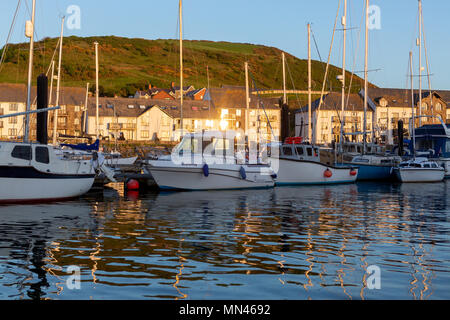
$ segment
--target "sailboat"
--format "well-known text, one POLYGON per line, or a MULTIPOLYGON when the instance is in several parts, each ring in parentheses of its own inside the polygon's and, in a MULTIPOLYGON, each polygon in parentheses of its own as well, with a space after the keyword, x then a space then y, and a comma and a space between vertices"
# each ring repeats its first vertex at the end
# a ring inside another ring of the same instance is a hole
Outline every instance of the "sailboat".
MULTIPOLYGON (((204 131, 196 133, 184 133, 183 118, 183 91, 181 97, 181 141, 173 150, 170 158, 165 158, 153 160, 147 160, 146 171, 149 172, 160 189, 181 190, 214 190, 260 188, 269 188, 274 187, 275 174, 268 164, 250 164, 236 154, 235 146, 222 131, 204 131)), ((180 0, 179 5, 180 33, 180 88, 183 88, 183 46, 182 1, 180 0)), ((234 137, 238 135, 231 133, 234 137)))
MULTIPOLYGON (((413 54, 411 51, 409 55, 410 65, 411 98, 412 118, 411 116, 409 127, 412 134, 412 150, 413 158, 402 162, 401 161, 400 165, 393 170, 399 181, 404 182, 440 182, 444 180, 445 176, 445 168, 439 166, 437 162, 424 157, 416 157, 417 152, 416 149, 416 134, 415 126, 416 118, 420 119, 423 117, 420 113, 417 117, 415 114, 414 97, 413 68, 413 54)), ((421 81, 419 81, 419 111, 421 107, 421 81)), ((421 45, 422 47, 421 35, 418 41, 420 53, 422 50, 421 45)), ((421 0, 419 0, 419 14, 421 14, 421 0)), ((421 63, 419 60, 419 69, 421 72, 421 63)), ((421 25, 421 16, 419 17, 421 25)))
MULTIPOLYGON (((358 168, 350 166, 334 166, 325 164, 320 161, 320 148, 312 144, 311 107, 311 44, 311 27, 308 23, 308 89, 309 93, 308 128, 308 143, 303 143, 303 138, 299 137, 288 137, 284 142, 279 144, 279 153, 278 157, 270 157, 270 163, 276 163, 278 168, 277 173, 276 186, 294 185, 332 184, 352 183, 356 181, 358 174, 358 168)), ((285 74, 285 56, 283 52, 282 58, 283 68, 283 86, 284 90, 283 103, 287 103, 286 95, 285 74)))
MULTIPOLYGON (((359 151, 355 154, 345 151, 350 147, 342 142, 341 155, 344 163, 359 167, 358 180, 388 180, 392 179, 392 169, 398 165, 402 159, 400 156, 391 155, 384 152, 380 153, 374 151, 381 148, 374 143, 368 144, 367 139, 367 118, 368 96, 368 60, 369 38, 369 0, 365 0, 365 17, 366 21, 365 26, 365 55, 364 78, 364 109, 363 132, 363 142, 359 151)), ((372 126, 372 141, 375 137, 375 113, 373 116, 374 120, 372 126)), ((342 130, 341 129, 341 140, 343 135, 342 130)), ((344 114, 341 118, 344 119, 344 114)))
POLYGON ((38 79, 38 110, 31 110, 32 73, 33 66, 34 34, 36 0, 33 0, 32 19, 26 23, 26 35, 30 40, 26 112, 2 116, 7 117, 25 116, 24 137, 22 142, 0 142, 0 203, 13 203, 36 202, 74 198, 86 193, 93 186, 95 175, 95 167, 90 159, 74 159, 59 156, 53 147, 47 144, 46 121, 38 121, 38 130, 39 143, 32 143, 29 138, 29 131, 30 115, 34 113, 39 115, 52 110, 56 110, 60 107, 48 108, 48 79, 42 74, 38 79))

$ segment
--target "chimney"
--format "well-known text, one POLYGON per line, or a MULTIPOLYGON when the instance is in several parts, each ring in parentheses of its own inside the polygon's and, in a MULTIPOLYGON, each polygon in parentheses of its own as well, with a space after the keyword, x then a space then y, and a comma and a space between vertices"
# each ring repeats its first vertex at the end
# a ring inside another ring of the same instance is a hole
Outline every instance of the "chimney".
POLYGON ((150 91, 152 88, 152 84, 151 85, 150 83, 148 87, 150 91))
POLYGON ((171 84, 171 85, 172 90, 175 86, 175 83, 173 81, 171 84))

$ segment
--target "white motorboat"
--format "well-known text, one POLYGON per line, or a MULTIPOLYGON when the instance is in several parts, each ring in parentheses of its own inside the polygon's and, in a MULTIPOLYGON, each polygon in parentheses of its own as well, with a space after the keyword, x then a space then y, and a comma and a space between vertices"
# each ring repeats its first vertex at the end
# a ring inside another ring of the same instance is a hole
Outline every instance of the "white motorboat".
POLYGON ((278 167, 276 185, 296 185, 319 184, 333 184, 352 183, 356 181, 358 174, 358 166, 343 166, 339 167, 327 165, 320 162, 320 157, 319 148, 308 144, 291 144, 285 143, 281 145, 279 157, 270 157, 271 165, 278 161, 278 165, 272 165, 273 168, 278 167))
POLYGON ((196 134, 188 134, 184 136, 182 141, 173 149, 171 159, 147 160, 146 168, 160 189, 179 190, 212 190, 235 189, 262 188, 269 188, 274 186, 274 182, 275 174, 268 164, 250 164, 235 154, 235 150, 232 150, 232 155, 228 155, 230 148, 234 149, 225 138, 221 138, 222 132, 215 133, 211 132, 196 134), (206 150, 210 150, 211 154, 207 154, 206 150), (200 145, 205 146, 200 149, 200 145), (215 136, 219 138, 210 138, 215 136))
POLYGON ((77 197, 89 191, 94 182, 95 174, 95 170, 92 162, 90 158, 80 159, 75 159, 59 156, 53 147, 47 145, 26 143, 22 142, 0 142, 0 203, 11 203, 34 202, 68 199, 77 197))
POLYGON ((420 157, 406 161, 402 162, 398 167, 394 168, 394 172, 398 179, 402 182, 439 182, 444 180, 445 173, 445 169, 437 164, 435 161, 431 161, 426 158, 418 158, 420 157))

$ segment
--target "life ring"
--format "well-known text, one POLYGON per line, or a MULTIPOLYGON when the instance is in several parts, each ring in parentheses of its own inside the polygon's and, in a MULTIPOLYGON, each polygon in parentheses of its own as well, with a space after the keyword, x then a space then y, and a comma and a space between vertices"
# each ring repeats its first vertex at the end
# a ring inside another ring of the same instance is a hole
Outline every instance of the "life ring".
POLYGON ((331 170, 327 168, 327 169, 324 173, 324 177, 326 178, 330 178, 334 175, 333 174, 331 170))

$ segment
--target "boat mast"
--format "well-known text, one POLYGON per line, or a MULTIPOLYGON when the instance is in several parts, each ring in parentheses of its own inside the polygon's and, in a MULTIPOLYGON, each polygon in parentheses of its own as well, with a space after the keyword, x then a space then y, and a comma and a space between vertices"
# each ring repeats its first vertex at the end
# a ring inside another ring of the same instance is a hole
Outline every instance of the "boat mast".
POLYGON ((250 102, 249 83, 249 77, 248 62, 245 62, 245 72, 246 90, 246 111, 245 122, 245 133, 246 137, 248 135, 249 125, 249 114, 250 102))
MULTIPOLYGON (((369 22, 369 0, 364 1, 366 6, 365 17, 366 21, 365 30, 365 55, 364 78, 364 110, 363 133, 363 154, 365 154, 367 150, 367 134, 366 130, 367 126, 367 117, 368 95, 368 60, 369 38, 369 34, 368 30, 369 22)), ((372 126, 372 142, 374 142, 374 132, 375 128, 372 126)), ((376 116, 373 114, 373 118, 376 116)))
POLYGON ((419 0, 419 36, 418 40, 419 52, 419 104, 418 108, 419 112, 419 128, 422 124, 421 116, 422 114, 422 76, 421 78, 422 70, 422 0, 419 0))
MULTIPOLYGON (((308 31, 308 138, 310 143, 315 144, 312 140, 313 135, 312 134, 312 122, 311 124, 312 116, 312 91, 311 93, 312 85, 312 75, 311 54, 311 25, 308 23, 307 27, 308 31)), ((315 134, 314 136, 314 141, 315 139, 315 134)), ((316 127, 315 125, 314 128, 316 127)))
POLYGON ((343 51, 342 74, 342 86, 341 109, 341 121, 340 142, 341 152, 343 152, 344 127, 345 125, 345 91, 346 69, 346 31, 347 25, 346 21, 347 9, 347 0, 345 0, 344 3, 344 13, 342 18, 343 34, 343 51))
POLYGON ((52 100, 53 90, 53 86, 54 74, 55 62, 56 61, 52 60, 51 69, 51 77, 50 86, 49 101, 49 105, 52 105, 53 99, 52 100))
POLYGON ((283 104, 286 105, 287 103, 287 99, 286 82, 286 69, 285 54, 286 53, 282 52, 282 61, 283 79, 283 104))
POLYGON ((98 51, 98 47, 99 43, 95 41, 94 45, 95 45, 96 65, 96 138, 98 141, 99 137, 99 70, 98 51))
POLYGON ((183 98, 184 93, 183 86, 183 29, 182 8, 182 0, 180 0, 179 3, 179 12, 180 28, 179 32, 180 36, 180 85, 180 114, 181 122, 180 120, 181 130, 181 136, 182 138, 184 134, 183 129, 184 131, 183 124, 183 98))
MULTIPOLYGON (((62 57, 63 39, 64 25, 65 17, 62 17, 61 29, 60 40, 59 55, 58 68, 57 83, 56 98, 55 105, 59 107, 60 90, 61 68, 62 57)), ((54 116, 53 131, 53 145, 57 145, 57 130, 58 114, 58 110, 55 110, 54 116)))
MULTIPOLYGON (((31 109, 31 91, 33 71, 33 65, 34 43, 34 34, 35 18, 36 0, 33 0, 32 7, 32 11, 31 22, 27 20, 26 32, 26 36, 30 38, 29 59, 28 77, 27 90, 27 100, 26 111, 29 112, 31 109)), ((24 142, 29 143, 29 129, 30 117, 29 113, 27 113, 25 117, 24 132, 24 142)))
POLYGON ((85 132, 86 134, 88 130, 87 129, 86 123, 87 123, 86 119, 88 114, 88 107, 89 89, 89 84, 88 82, 86 87, 85 104, 85 110, 84 114, 85 114, 84 120, 82 126, 83 136, 85 132))
POLYGON ((412 123, 410 123, 410 130, 412 137, 413 151, 412 149, 414 159, 415 157, 415 114, 414 95, 413 76, 413 55, 412 50, 409 55, 410 57, 410 72, 411 92, 411 97, 412 117, 412 123))

